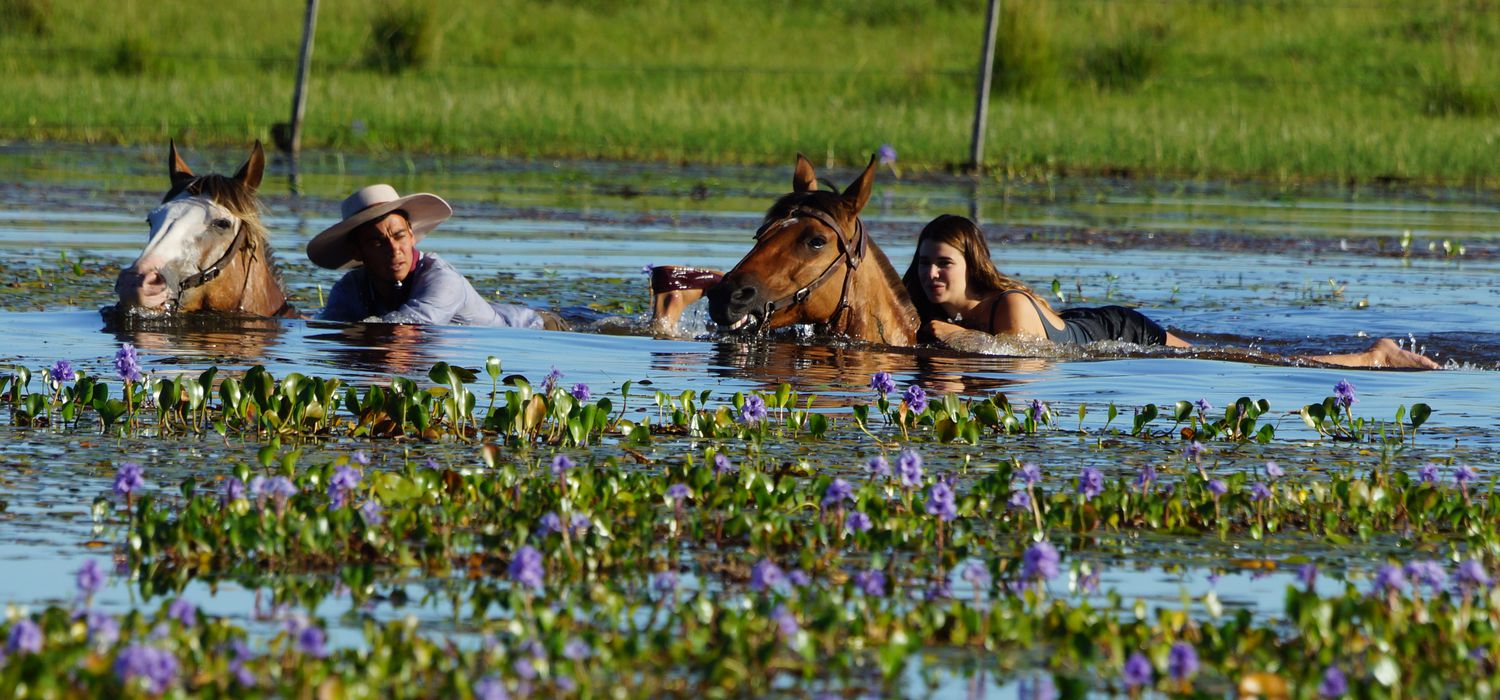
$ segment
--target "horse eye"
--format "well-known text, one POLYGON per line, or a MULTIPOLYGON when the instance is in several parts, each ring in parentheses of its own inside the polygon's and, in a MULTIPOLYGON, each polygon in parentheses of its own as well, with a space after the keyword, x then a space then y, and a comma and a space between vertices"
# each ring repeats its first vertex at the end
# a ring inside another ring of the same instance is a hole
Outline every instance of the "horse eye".
POLYGON ((827 239, 822 236, 813 236, 808 241, 808 246, 814 250, 818 250, 824 247, 827 243, 827 239))
POLYGON ((227 219, 221 218, 216 220, 212 223, 216 228, 226 230, 230 228, 230 221, 227 219))

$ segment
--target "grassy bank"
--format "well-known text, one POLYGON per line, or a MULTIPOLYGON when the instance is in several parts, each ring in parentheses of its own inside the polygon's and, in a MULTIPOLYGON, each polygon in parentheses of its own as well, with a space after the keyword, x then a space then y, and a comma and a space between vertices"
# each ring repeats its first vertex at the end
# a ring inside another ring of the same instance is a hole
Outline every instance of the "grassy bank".
MULTIPOLYGON (((852 0, 822 3, 571 0, 560 2, 454 0, 434 7, 330 0, 321 4, 304 146, 329 148, 716 162, 785 162, 795 150, 847 164, 890 142, 906 168, 942 168, 966 160, 984 2, 852 0)), ((1085 171, 1123 174, 1491 184, 1500 181, 1500 63, 1500 11, 1486 0, 1407 3, 1396 0, 1271 0, 1253 1, 1039 0, 1007 3, 988 137, 986 163, 1003 174, 1035 175, 1085 171)), ((0 102, 0 139, 151 143, 173 137, 197 145, 265 139, 289 113, 304 2, 281 0, 246 11, 182 1, 0 0, 0 72, 9 98, 0 102)))

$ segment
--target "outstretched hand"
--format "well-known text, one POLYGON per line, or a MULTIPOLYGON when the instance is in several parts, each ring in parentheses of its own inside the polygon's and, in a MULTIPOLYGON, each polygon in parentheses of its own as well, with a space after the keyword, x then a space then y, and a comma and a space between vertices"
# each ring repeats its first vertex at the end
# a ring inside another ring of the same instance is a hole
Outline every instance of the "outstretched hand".
POLYGON ((967 330, 963 327, 949 322, 938 320, 931 320, 924 323, 919 330, 918 339, 924 342, 929 342, 950 345, 953 338, 967 330))

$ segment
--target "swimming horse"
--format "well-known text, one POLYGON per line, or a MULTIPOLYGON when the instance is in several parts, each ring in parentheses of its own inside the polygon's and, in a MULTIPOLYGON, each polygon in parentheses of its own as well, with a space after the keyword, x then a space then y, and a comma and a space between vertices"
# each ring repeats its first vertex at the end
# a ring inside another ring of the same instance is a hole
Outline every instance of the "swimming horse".
POLYGON ((819 190, 812 164, 799 153, 793 177, 793 191, 773 204, 756 233, 754 248, 707 293, 710 316, 720 329, 738 333, 751 333, 799 324, 812 324, 819 333, 892 346, 915 346, 920 319, 889 259, 871 237, 859 215, 869 200, 877 161, 873 155, 865 171, 841 193, 819 190))
POLYGON ((219 174, 193 175, 172 142, 168 156, 170 188, 146 219, 150 229, 147 245, 134 262, 120 272, 114 287, 119 300, 113 311, 148 318, 197 311, 235 312, 261 316, 297 317, 297 310, 287 301, 260 216, 256 191, 262 180, 266 159, 260 142, 256 141, 247 160, 231 178, 219 174))

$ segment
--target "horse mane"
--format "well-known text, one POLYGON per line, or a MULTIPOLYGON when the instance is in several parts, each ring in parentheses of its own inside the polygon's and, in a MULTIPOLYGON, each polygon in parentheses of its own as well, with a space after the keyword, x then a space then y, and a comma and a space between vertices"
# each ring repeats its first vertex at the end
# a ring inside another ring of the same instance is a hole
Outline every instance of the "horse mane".
POLYGON ((264 260, 278 285, 283 284, 281 271, 274 261, 274 251, 270 245, 268 233, 260 217, 262 206, 257 193, 236 179, 218 174, 205 174, 172 186, 162 199, 163 204, 185 192, 192 196, 207 196, 210 200, 226 209, 242 221, 250 245, 264 252, 264 260))
MULTIPOLYGON (((823 211, 835 217, 848 218, 857 218, 858 214, 852 211, 847 201, 835 191, 816 190, 790 193, 781 197, 772 205, 763 219, 762 226, 792 215, 797 208, 805 207, 823 211)), ((877 244, 866 228, 867 243, 877 255, 873 256, 878 261, 881 273, 904 313, 915 319, 920 318, 917 308, 912 301, 901 276, 882 249, 877 244)))

